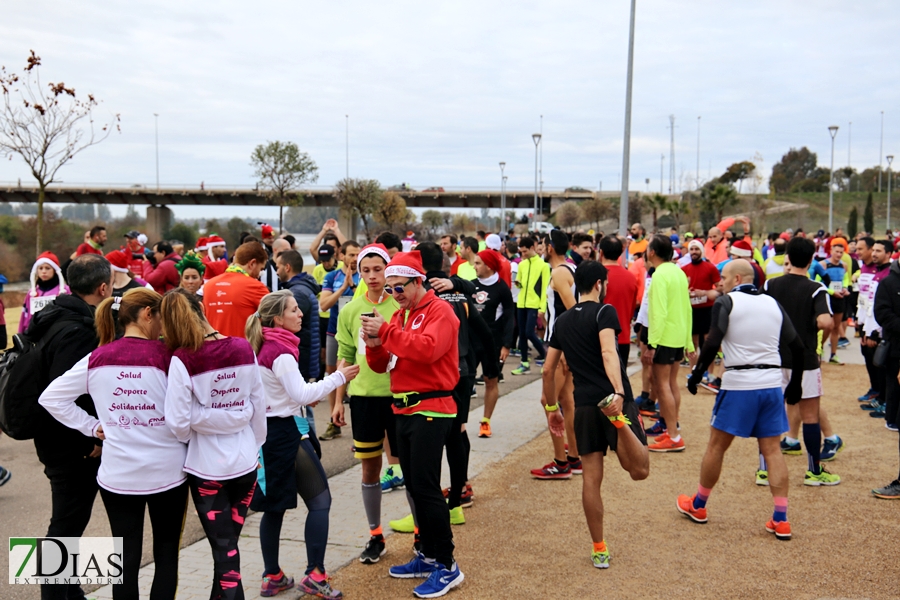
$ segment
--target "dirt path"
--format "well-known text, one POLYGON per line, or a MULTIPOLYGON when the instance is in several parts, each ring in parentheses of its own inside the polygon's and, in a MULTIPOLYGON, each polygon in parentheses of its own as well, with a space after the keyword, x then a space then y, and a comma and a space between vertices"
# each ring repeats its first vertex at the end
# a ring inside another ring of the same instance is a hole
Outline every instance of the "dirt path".
MULTIPOLYGON (((535 481, 526 471, 548 461, 547 433, 514 453, 474 481, 476 504, 466 511, 467 525, 454 528, 458 560, 467 580, 447 598, 609 597, 614 598, 884 598, 898 598, 896 548, 900 545, 899 502, 877 500, 868 491, 885 484, 897 476, 898 437, 859 409, 855 398, 868 387, 864 366, 824 367, 825 405, 847 448, 827 468, 843 477, 842 485, 825 489, 802 486, 806 456, 787 456, 791 482, 789 515, 795 538, 787 543, 776 541, 763 527, 773 511, 770 492, 754 484, 757 455, 754 441, 736 440, 726 457, 722 476, 709 501, 709 524, 692 524, 674 510, 677 494, 696 492, 700 462, 708 436, 707 425, 714 397, 711 393, 683 397, 681 424, 688 449, 680 454, 651 454, 651 476, 644 482, 632 482, 611 453, 607 458, 604 484, 606 537, 612 556, 612 567, 605 572, 590 567, 590 542, 580 502, 581 481, 577 476, 569 481, 535 481)), ((335 574, 333 584, 349 598, 410 598, 415 582, 390 579, 388 566, 411 558, 412 536, 397 534, 388 537, 388 555, 376 566, 350 565, 335 574)))

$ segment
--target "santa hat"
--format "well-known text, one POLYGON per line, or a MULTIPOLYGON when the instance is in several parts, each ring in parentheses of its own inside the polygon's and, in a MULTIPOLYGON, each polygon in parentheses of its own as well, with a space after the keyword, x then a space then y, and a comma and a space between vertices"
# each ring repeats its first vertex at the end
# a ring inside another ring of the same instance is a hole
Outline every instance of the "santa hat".
POLYGON ((753 256, 752 248, 749 243, 743 240, 738 240, 733 243, 730 252, 733 256, 744 258, 749 258, 753 256))
POLYGON ((502 241, 501 237, 497 234, 492 233, 487 236, 485 241, 486 247, 493 250, 500 251, 502 245, 502 241))
POLYGON ((129 271, 128 264, 129 263, 128 258, 122 250, 116 250, 109 252, 106 256, 106 258, 110 263, 112 270, 116 272, 126 273, 129 271))
POLYGON ((207 255, 210 260, 214 259, 212 252, 212 248, 216 246, 225 246, 226 242, 219 236, 213 235, 205 239, 205 245, 204 249, 207 249, 207 255))
POLYGON ((32 296, 37 296, 37 269, 40 265, 45 264, 49 265, 55 270, 58 277, 60 290, 62 290, 65 285, 63 274, 61 270, 58 257, 53 253, 48 250, 39 255, 32 268, 31 273, 31 292, 32 296))
POLYGON ((357 259, 357 268, 360 269, 362 260, 367 256, 375 255, 380 257, 384 260, 386 264, 391 262, 390 256, 385 245, 378 243, 373 243, 362 248, 359 253, 357 259))
POLYGON ((274 235, 274 230, 272 226, 268 224, 262 224, 261 230, 262 238, 266 238, 270 236, 274 235))
POLYGON ((148 237, 144 234, 142 233, 138 235, 137 240, 141 246, 146 246, 146 245, 148 241, 148 237))
POLYGON ((692 247, 697 246, 700 250, 702 254, 705 250, 704 244, 700 241, 695 239, 688 244, 688 250, 689 252, 692 247))
POLYGON ((385 270, 385 277, 391 277, 396 276, 401 277, 426 279, 420 251, 398 252, 390 262, 385 270))
POLYGON ((487 249, 478 253, 479 257, 488 268, 496 274, 501 269, 501 257, 494 249, 487 249))
POLYGON ((207 249, 208 245, 208 238, 204 237, 200 237, 197 241, 195 248, 195 251, 199 252, 207 249))

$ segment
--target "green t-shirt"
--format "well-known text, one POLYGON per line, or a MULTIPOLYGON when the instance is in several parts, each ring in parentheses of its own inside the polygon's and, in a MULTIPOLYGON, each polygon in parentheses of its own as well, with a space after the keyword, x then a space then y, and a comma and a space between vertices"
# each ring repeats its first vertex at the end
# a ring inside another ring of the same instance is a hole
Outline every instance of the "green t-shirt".
POLYGON ((477 275, 475 270, 473 266, 467 261, 459 265, 457 272, 457 276, 463 279, 471 281, 477 279, 477 275))
POLYGON ((358 376, 348 384, 348 392, 349 396, 392 397, 389 373, 377 373, 371 370, 365 358, 366 344, 360 337, 361 322, 360 315, 375 310, 388 322, 399 308, 393 297, 386 294, 381 303, 376 305, 370 302, 366 296, 356 297, 347 304, 338 314, 337 331, 335 337, 338 344, 338 360, 342 359, 349 364, 357 364, 361 367, 358 376))

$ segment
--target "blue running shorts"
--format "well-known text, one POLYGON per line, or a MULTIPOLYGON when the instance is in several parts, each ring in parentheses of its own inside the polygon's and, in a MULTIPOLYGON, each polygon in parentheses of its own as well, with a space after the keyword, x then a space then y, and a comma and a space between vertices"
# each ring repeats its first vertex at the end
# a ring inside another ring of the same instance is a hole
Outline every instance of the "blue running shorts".
POLYGON ((710 425, 719 430, 743 438, 777 437, 788 431, 789 427, 784 402, 784 396, 780 387, 757 390, 720 390, 717 395, 712 414, 710 425))

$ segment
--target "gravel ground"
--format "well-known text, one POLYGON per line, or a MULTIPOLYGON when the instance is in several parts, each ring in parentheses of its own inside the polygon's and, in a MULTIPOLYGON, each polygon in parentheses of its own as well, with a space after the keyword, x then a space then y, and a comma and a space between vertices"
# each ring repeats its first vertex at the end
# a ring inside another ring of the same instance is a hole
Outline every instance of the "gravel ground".
MULTIPOLYGON (((789 516, 795 537, 789 542, 779 542, 763 528, 773 509, 770 492, 754 484, 757 455, 754 441, 737 439, 727 454, 721 479, 709 499, 709 523, 702 526, 688 521, 675 510, 676 495, 696 492, 700 463, 708 436, 707 424, 715 396, 706 392, 683 398, 681 424, 687 447, 681 454, 651 454, 651 476, 643 482, 632 482, 610 453, 604 483, 606 538, 612 557, 610 570, 595 570, 589 562, 590 541, 580 502, 581 482, 577 476, 570 481, 536 481, 526 471, 548 460, 547 433, 512 454, 474 481, 476 505, 466 511, 467 524, 454 528, 457 558, 467 578, 448 598, 591 597, 602 595, 617 598, 899 598, 896 561, 891 549, 900 546, 899 503, 875 499, 868 490, 886 484, 898 475, 897 436, 859 410, 856 395, 868 388, 864 366, 824 367, 825 405, 847 448, 827 467, 844 478, 840 486, 815 488, 802 486, 806 456, 787 456, 791 482, 789 516)), ((411 557, 412 536, 395 534, 388 537, 388 555, 376 566, 353 564, 335 573, 333 584, 349 598, 411 598, 412 581, 390 579, 387 567, 411 557)))

